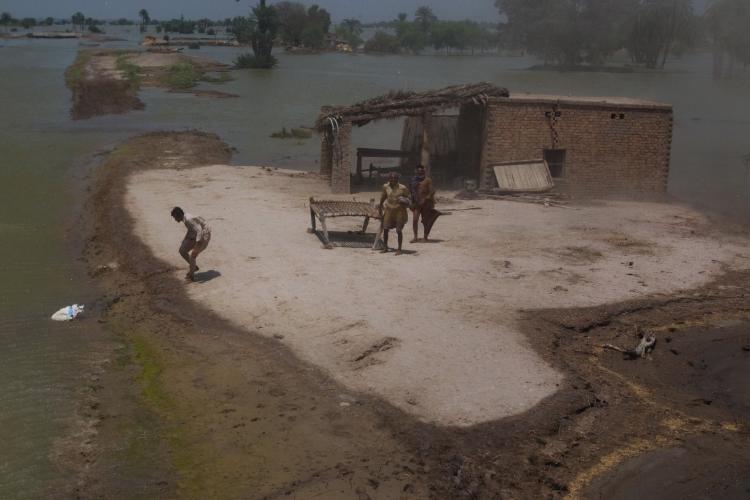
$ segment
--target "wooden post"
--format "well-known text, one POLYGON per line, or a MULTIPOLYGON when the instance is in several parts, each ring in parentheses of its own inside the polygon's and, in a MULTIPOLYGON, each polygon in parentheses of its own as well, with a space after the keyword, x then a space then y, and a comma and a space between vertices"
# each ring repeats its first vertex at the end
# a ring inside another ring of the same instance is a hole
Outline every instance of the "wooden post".
POLYGON ((321 143, 320 172, 321 177, 330 178, 332 174, 333 162, 333 152, 331 144, 327 135, 327 133, 320 133, 321 143))
POLYGON ((324 248, 327 249, 333 249, 333 245, 330 242, 329 236, 326 223, 326 217, 321 215, 320 218, 322 228, 323 232, 324 248))
POLYGON ((311 227, 308 229, 308 233, 313 233, 313 235, 316 231, 316 215, 312 207, 315 198, 311 197, 309 198, 310 207, 311 227))
POLYGON ((334 158, 331 176, 331 184, 332 192, 336 194, 347 194, 351 192, 351 167, 352 163, 351 152, 351 146, 352 124, 349 122, 342 122, 338 134, 338 143, 335 147, 339 150, 334 152, 334 158))
POLYGON ((358 150, 357 154, 356 173, 356 180, 357 184, 362 184, 363 180, 362 167, 362 156, 360 152, 358 150))
POLYGON ((425 167, 427 175, 430 176, 431 172, 430 161, 430 152, 431 134, 432 116, 432 112, 425 112, 422 117, 422 139, 420 159, 420 163, 425 167))

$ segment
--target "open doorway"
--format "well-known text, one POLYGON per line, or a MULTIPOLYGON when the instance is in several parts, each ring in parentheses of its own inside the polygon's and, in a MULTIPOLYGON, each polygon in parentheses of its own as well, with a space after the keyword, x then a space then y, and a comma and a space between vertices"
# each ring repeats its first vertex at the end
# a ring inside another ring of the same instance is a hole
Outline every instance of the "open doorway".
POLYGON ((544 152, 544 159, 548 166, 552 178, 565 178, 565 168, 566 150, 562 149, 546 149, 544 152))

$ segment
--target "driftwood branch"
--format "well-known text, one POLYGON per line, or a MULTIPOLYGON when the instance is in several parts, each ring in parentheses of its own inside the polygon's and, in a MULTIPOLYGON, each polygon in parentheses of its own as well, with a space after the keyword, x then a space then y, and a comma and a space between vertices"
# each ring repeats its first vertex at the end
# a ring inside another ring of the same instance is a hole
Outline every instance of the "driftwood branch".
POLYGON ((633 349, 626 349, 610 344, 605 344, 601 346, 603 348, 617 351, 623 353, 627 359, 633 359, 646 358, 648 354, 654 350, 656 343, 656 336, 652 333, 642 332, 640 328, 636 326, 636 334, 639 338, 639 342, 633 349))

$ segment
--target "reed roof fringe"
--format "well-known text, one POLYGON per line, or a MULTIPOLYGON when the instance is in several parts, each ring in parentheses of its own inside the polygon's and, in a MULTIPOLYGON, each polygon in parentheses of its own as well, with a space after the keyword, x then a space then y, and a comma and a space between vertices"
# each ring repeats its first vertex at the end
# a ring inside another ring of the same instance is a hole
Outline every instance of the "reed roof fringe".
POLYGON ((488 99, 494 97, 510 97, 507 89, 485 82, 477 83, 451 86, 442 89, 418 92, 414 91, 396 91, 349 106, 323 107, 316 123, 316 128, 322 132, 331 125, 330 119, 335 119, 339 122, 349 122, 359 127, 376 120, 398 118, 405 116, 419 116, 427 112, 433 112, 443 109, 456 107, 466 104, 485 104, 488 99))

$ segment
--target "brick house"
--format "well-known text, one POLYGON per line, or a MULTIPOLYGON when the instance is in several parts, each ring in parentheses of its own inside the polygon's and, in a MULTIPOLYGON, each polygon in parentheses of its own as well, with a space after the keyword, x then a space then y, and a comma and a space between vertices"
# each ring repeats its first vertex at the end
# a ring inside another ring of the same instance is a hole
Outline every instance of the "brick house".
POLYGON ((422 123, 420 151, 412 151, 412 163, 420 162, 430 167, 431 122, 435 113, 458 109, 455 119, 455 152, 447 163, 435 157, 433 176, 437 178, 459 177, 477 180, 481 189, 490 190, 497 187, 492 166, 502 162, 544 159, 548 163, 556 188, 578 196, 598 197, 616 194, 641 194, 666 192, 670 161, 673 113, 671 105, 625 98, 592 98, 521 94, 510 94, 505 90, 486 83, 448 88, 430 92, 403 92, 374 99, 346 108, 323 108, 317 127, 321 133, 321 174, 330 177, 333 193, 349 193, 351 188, 351 133, 353 125, 361 126, 379 118, 416 117, 422 123))

